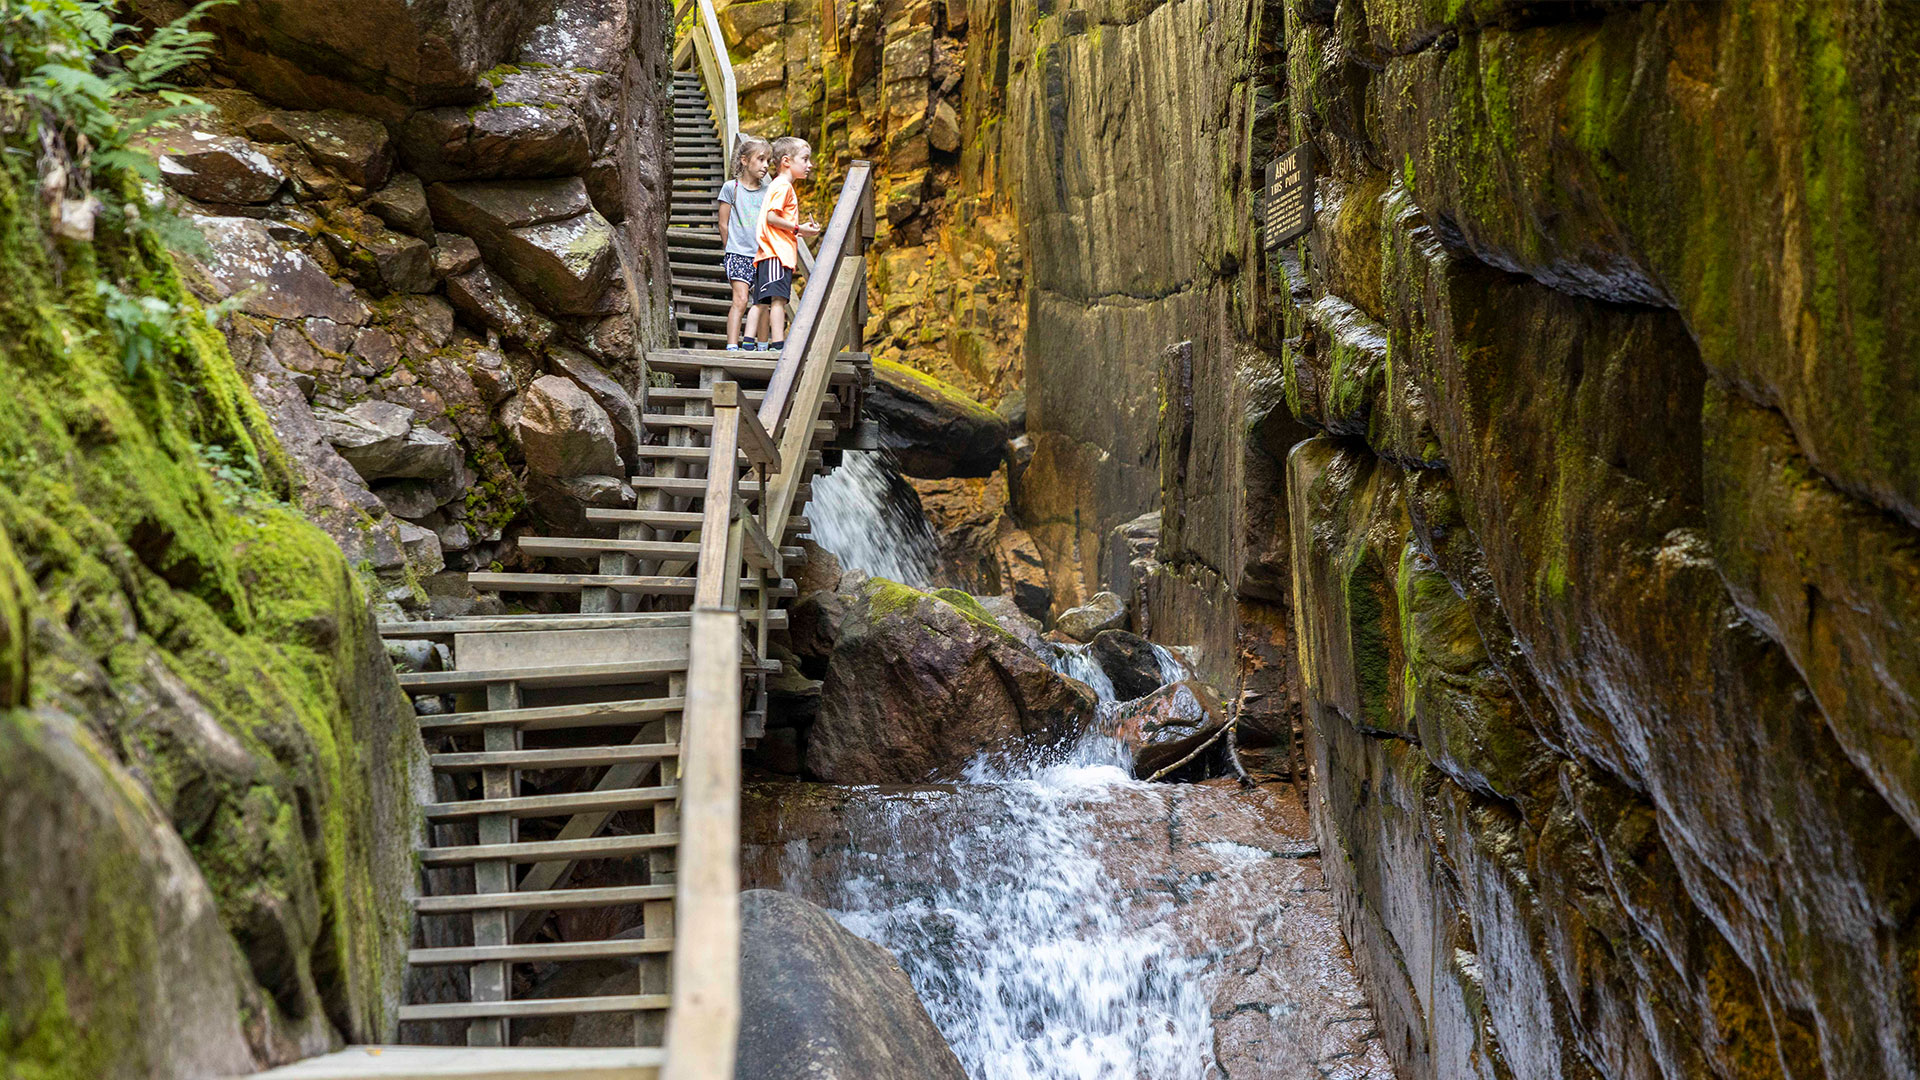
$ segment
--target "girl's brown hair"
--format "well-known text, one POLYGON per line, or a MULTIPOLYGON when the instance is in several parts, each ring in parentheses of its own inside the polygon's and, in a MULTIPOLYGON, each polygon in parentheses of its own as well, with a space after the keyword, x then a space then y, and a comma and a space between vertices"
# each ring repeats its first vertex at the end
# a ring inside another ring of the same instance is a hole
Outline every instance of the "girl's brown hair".
POLYGON ((769 153, 771 173, 773 167, 771 163, 772 146, 767 140, 742 133, 738 139, 731 177, 737 181, 744 178, 746 160, 756 151, 769 153))

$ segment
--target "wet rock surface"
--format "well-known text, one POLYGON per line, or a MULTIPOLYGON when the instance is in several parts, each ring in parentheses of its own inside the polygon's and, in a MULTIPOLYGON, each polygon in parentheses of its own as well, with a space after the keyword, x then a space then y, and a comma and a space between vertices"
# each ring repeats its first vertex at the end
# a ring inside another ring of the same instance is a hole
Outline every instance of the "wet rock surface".
POLYGON ((793 642, 808 674, 822 680, 818 716, 807 733, 805 763, 810 776, 838 783, 900 783, 955 776, 981 751, 1008 753, 1060 744, 1076 736, 1096 705, 1091 689, 1058 674, 965 594, 948 589, 929 594, 881 579, 848 573, 834 592, 806 596, 792 610, 793 642))
POLYGON ((866 414, 880 424, 882 445, 898 461, 905 476, 930 479, 992 475, 1004 459, 1008 428, 999 416, 952 385, 893 361, 875 360, 873 392, 867 402, 866 414))
POLYGON ((1105 722, 1110 733, 1131 752, 1135 776, 1147 777, 1178 764, 1214 737, 1226 725, 1227 716, 1216 695, 1203 685, 1184 681, 1167 685, 1134 700, 1124 701, 1105 722))
MULTIPOLYGON (((1131 976, 1148 955, 1175 980, 1190 980, 1197 996, 1179 1004, 1183 1015, 1204 1025, 1178 1041, 1182 1055, 1163 1075, 1199 1075, 1206 1053, 1222 1075, 1261 1080, 1388 1080, 1394 1075, 1345 944, 1304 811, 1294 788, 1276 785, 1245 791, 1227 783, 1152 787, 1119 781, 1063 791, 1055 804, 1076 855, 1051 868, 1053 874, 1088 872, 1106 882, 1094 892, 1114 913, 1105 945, 1094 947, 1131 976)), ((1026 865, 957 864, 948 853, 956 838, 1019 830, 1032 809, 1022 791, 989 785, 925 788, 844 789, 819 785, 749 785, 743 801, 744 874, 748 887, 790 889, 826 907, 857 930, 925 947, 944 939, 938 953, 964 961, 976 955, 967 905, 1005 875, 1027 873, 1026 865), (890 920, 889 911, 914 924, 915 896, 959 905, 959 921, 926 926, 932 940, 890 920), (966 887, 969 872, 982 875, 977 891, 966 887)), ((965 1062, 976 1069, 981 1035, 1001 1022, 967 1010, 971 983, 945 984, 938 959, 906 965, 965 1062)), ((1056 945, 1042 978, 1064 985, 1086 973, 1074 967, 1074 950, 1056 945)), ((1090 1042, 1060 1059, 1086 1063, 1103 1051, 1090 1042)), ((1033 943, 1002 921, 1011 951, 1033 943)), ((1121 982, 1135 995, 1153 998, 1165 989, 1121 982)), ((1019 841, 1010 841, 1003 859, 1029 854, 1019 841)), ((1128 1060, 1134 1069, 1153 1059, 1150 1051, 1128 1060)), ((1024 984, 1009 979, 1002 992, 1019 993, 1024 984)), ((1049 892, 1039 902, 1062 902, 1049 892)))

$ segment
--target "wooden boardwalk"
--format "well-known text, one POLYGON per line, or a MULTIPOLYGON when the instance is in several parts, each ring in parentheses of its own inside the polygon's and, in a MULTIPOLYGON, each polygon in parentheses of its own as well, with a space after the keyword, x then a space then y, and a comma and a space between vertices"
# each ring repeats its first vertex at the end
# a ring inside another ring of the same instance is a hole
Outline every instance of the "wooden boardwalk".
MULTIPOLYGON (((741 751, 765 731, 768 633, 787 625, 782 604, 794 595, 809 478, 854 439, 870 372, 859 346, 865 307, 865 248, 874 231, 871 167, 859 161, 844 182, 782 354, 739 354, 700 348, 654 351, 644 358, 657 386, 642 386, 646 439, 630 508, 588 510, 589 536, 520 538, 524 553, 573 563, 540 573, 471 573, 474 588, 548 606, 559 593, 566 612, 390 623, 380 629, 390 639, 432 639, 451 646, 451 670, 401 675, 409 695, 440 698, 443 709, 417 719, 434 778, 417 921, 412 968, 461 975, 420 981, 450 1000, 414 1001, 400 1007, 400 1046, 352 1048, 266 1074, 287 1080, 375 1077, 731 1078, 739 1005, 738 811, 741 751), (608 1013, 631 1022, 632 1050, 513 1049, 517 1025, 608 1013), (571 963, 631 961, 632 983, 562 996, 527 993, 571 963), (637 908, 639 925, 613 933, 637 908)), ((676 105, 699 119, 675 125, 688 140, 687 189, 713 178, 696 136, 732 135, 705 107, 712 74, 676 77, 676 105)), ((710 191, 701 197, 707 216, 695 222, 677 170, 671 249, 720 276, 710 191)), ((675 305, 683 342, 713 343, 696 280, 676 268, 675 305)))

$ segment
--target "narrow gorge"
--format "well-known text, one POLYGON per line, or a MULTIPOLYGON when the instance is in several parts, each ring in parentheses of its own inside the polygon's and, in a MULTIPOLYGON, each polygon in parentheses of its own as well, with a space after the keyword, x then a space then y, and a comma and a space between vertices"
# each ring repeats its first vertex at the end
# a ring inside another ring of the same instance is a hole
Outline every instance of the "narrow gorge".
POLYGON ((1920 1080, 1920 15, 1894 0, 0 0, 0 1059, 0 1080, 463 1078, 739 1080, 1920 1080), (729 350, 729 241, 713 215, 743 136, 806 139, 797 284, 783 349, 729 350))

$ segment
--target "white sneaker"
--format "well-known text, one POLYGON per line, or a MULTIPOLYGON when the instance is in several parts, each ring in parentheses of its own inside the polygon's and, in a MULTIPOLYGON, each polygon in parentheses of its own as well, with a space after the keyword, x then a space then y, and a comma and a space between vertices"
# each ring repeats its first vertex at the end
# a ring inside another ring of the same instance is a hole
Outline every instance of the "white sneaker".
POLYGON ((743 351, 741 344, 737 343, 730 343, 726 346, 724 351, 733 352, 739 352, 743 351))

